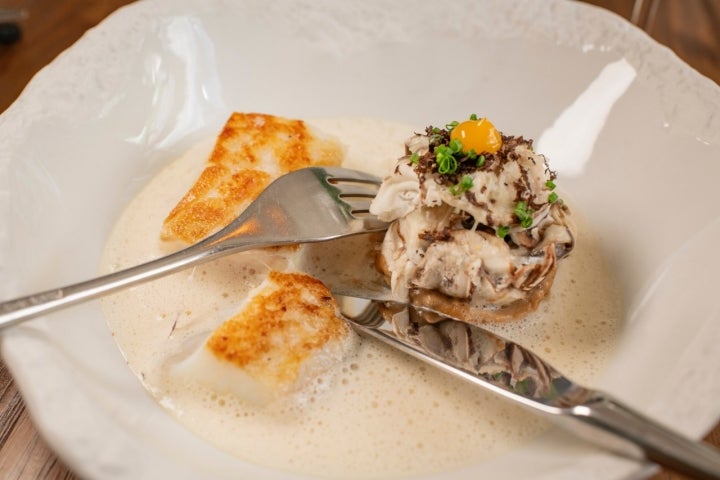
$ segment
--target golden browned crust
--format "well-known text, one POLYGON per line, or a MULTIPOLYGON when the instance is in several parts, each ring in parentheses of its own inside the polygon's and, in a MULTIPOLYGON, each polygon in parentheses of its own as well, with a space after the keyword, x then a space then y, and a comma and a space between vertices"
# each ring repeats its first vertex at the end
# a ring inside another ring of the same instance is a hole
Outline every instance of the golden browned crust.
POLYGON ((258 170, 244 170, 230 175, 227 168, 212 165, 205 169, 190 190, 166 217, 161 234, 161 240, 178 240, 188 243, 194 243, 204 238, 214 231, 231 222, 271 181, 269 174, 258 170))
POLYGON ((315 352, 334 342, 344 342, 350 333, 349 327, 338 315, 337 305, 330 292, 321 282, 307 275, 298 273, 284 273, 272 271, 268 278, 270 285, 253 297, 239 314, 223 323, 207 341, 206 346, 216 357, 243 369, 252 376, 262 376, 278 383, 292 383, 297 379, 304 361, 315 352))
POLYGON ((235 113, 230 116, 218 138, 215 148, 208 163, 243 168, 256 168, 265 169, 267 158, 274 162, 281 174, 313 165, 338 165, 341 160, 342 152, 337 144, 326 139, 321 139, 314 135, 302 120, 290 119, 259 113, 235 113))
POLYGON ((165 241, 178 240, 185 243, 194 243, 225 226, 242 212, 272 180, 281 175, 297 169, 315 165, 340 165, 343 155, 342 148, 336 141, 319 137, 312 132, 303 121, 255 113, 233 113, 228 120, 218 138, 204 170, 195 183, 164 220, 160 238, 165 241))

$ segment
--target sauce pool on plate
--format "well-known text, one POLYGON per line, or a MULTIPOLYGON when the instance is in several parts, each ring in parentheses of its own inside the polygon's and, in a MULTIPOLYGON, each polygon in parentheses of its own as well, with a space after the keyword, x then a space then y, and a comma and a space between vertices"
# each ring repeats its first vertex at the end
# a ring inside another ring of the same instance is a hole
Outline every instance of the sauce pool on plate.
MULTIPOLYGON (((205 338, 219 322, 232 316, 248 292, 259 284, 271 269, 285 269, 288 259, 271 251, 253 251, 222 258, 117 294, 102 300, 107 322, 129 366, 156 400, 190 430, 223 450, 250 462, 296 473, 320 475, 335 478, 364 476, 370 478, 429 474, 466 467, 517 448, 550 428, 546 421, 490 393, 448 375, 373 340, 362 337, 356 352, 297 393, 266 404, 256 404, 173 374, 173 367, 205 338)), ((620 333, 621 299, 611 272, 606 267, 592 229, 573 211, 579 234, 574 252, 560 266, 551 293, 538 310, 521 321, 487 325, 491 329, 536 351, 577 382, 591 383, 612 354, 620 333)), ((199 145, 161 171, 127 206, 108 239, 101 264, 102 273, 116 271, 169 253, 158 237, 166 215, 201 172, 212 142, 199 145)), ((323 119, 307 123, 340 139, 346 149, 343 166, 386 176, 404 150, 403 142, 417 127, 369 119, 323 119)))

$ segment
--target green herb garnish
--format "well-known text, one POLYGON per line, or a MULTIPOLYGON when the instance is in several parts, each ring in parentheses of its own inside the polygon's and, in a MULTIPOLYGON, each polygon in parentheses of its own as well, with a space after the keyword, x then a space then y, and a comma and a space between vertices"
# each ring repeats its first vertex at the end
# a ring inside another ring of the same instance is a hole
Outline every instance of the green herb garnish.
POLYGON ((456 127, 460 123, 457 121, 453 121, 445 125, 446 130, 449 132, 456 127))
POLYGON ((473 120, 474 121, 478 120, 478 118, 477 114, 474 114, 474 113, 470 115, 469 120, 473 120))
POLYGON ((437 145, 434 150, 436 157, 436 162, 438 166, 438 172, 443 175, 448 174, 454 174, 457 170, 458 164, 457 160, 454 156, 454 153, 451 147, 443 145, 437 145))
POLYGON ((472 176, 468 175, 464 175, 458 184, 450 187, 450 192, 454 195, 458 195, 467 191, 472 188, 473 184, 473 180, 472 176))
POLYGON ((509 226, 499 226, 496 231, 496 235, 501 238, 505 238, 508 235, 509 231, 509 226))
MULTIPOLYGON (((547 201, 552 204, 553 203, 557 202, 559 198, 558 194, 556 192, 552 192, 547 196, 547 201)), ((557 187, 553 180, 549 180, 545 182, 545 186, 551 190, 553 190, 557 187)))
POLYGON ((419 161, 419 154, 416 152, 411 154, 410 159, 409 159, 412 164, 417 164, 419 161))
POLYGON ((462 143, 458 138, 451 140, 448 145, 453 154, 461 153, 462 151, 462 143))
POLYGON ((526 205, 528 204, 524 201, 519 201, 516 205, 514 211, 515 216, 520 220, 520 223, 523 228, 528 228, 532 225, 533 221, 533 210, 526 205))
MULTIPOLYGON (((485 161, 486 160, 485 155, 481 154, 477 159, 476 165, 477 167, 481 167, 484 165, 485 161)), ((470 151, 474 153, 474 150, 472 150, 470 151)))

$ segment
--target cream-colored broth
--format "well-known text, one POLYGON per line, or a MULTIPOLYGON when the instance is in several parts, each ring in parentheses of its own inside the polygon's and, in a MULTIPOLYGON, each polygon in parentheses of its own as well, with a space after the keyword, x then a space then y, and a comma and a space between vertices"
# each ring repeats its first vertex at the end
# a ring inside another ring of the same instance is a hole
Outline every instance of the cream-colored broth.
MULTIPOLYGON (((332 477, 388 477, 445 471, 477 463, 523 444, 549 427, 544 421, 496 396, 440 372, 372 340, 363 338, 357 353, 298 394, 265 406, 253 405, 231 395, 214 392, 201 384, 174 378, 171 367, 200 343, 209 332, 235 312, 248 290, 260 283, 269 268, 284 268, 288 260, 276 254, 250 252, 222 259, 107 297, 103 302, 108 324, 129 365, 156 399, 187 427, 220 448, 248 461, 289 471, 332 477)), ((537 312, 524 321, 490 327, 540 353, 577 381, 590 383, 612 353, 620 328, 620 297, 600 255, 596 239, 588 227, 579 221, 580 235, 574 253, 561 263, 552 293, 537 312)), ((157 238, 164 217, 199 174, 212 144, 211 140, 189 152, 158 174, 126 208, 107 243, 101 269, 107 273, 169 253, 157 238)), ((414 127, 372 120, 335 119, 311 122, 323 131, 337 135, 347 147, 345 166, 384 175, 403 151, 403 141, 414 127)))

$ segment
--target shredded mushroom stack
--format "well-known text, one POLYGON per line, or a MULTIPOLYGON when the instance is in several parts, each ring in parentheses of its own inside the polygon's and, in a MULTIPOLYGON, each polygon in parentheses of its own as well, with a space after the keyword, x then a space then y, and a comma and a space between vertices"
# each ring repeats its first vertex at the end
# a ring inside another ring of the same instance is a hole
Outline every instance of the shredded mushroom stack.
POLYGON ((399 159, 392 175, 386 178, 370 210, 384 221, 394 221, 384 239, 377 266, 388 278, 396 297, 475 322, 516 320, 536 308, 552 286, 558 261, 572 250, 575 236, 568 209, 555 191, 555 173, 549 169, 545 157, 533 152, 532 141, 519 137, 501 135, 490 122, 473 116, 469 121, 449 124, 444 128, 428 127, 424 133, 412 135, 406 142, 406 155, 399 159))

